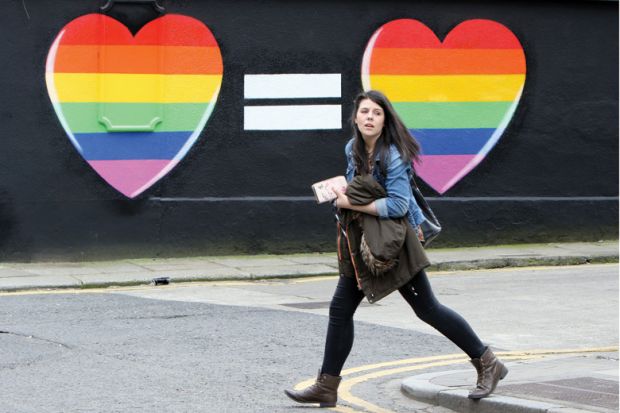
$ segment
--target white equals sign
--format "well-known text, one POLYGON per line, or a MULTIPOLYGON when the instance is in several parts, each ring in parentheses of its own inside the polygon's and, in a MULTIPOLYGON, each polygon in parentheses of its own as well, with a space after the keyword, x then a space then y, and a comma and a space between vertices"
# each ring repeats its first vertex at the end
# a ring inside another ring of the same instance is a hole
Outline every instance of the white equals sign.
MULTIPOLYGON (((274 104, 272 105, 244 105, 244 130, 309 130, 342 129, 341 104, 292 104, 288 105, 274 104)), ((256 99, 306 99, 341 98, 341 74, 257 74, 244 76, 244 96, 245 100, 256 99)))

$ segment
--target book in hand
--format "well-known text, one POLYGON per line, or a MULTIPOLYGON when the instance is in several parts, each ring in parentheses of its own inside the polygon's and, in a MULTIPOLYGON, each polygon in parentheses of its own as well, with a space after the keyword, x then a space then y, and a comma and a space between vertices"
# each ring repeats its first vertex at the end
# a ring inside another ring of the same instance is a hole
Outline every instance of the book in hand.
POLYGON ((336 199, 336 195, 332 188, 336 188, 344 192, 347 186, 346 180, 344 176, 337 176, 332 178, 315 183, 311 186, 316 200, 320 204, 326 202, 332 201, 336 199))

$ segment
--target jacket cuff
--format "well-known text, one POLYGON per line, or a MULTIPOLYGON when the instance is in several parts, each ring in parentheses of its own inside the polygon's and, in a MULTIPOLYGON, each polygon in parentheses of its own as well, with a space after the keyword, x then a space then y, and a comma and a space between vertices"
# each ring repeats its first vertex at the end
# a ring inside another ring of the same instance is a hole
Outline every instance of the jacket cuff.
POLYGON ((388 218, 387 202, 387 198, 381 198, 376 200, 375 201, 375 206, 377 210, 378 216, 381 218, 388 218))

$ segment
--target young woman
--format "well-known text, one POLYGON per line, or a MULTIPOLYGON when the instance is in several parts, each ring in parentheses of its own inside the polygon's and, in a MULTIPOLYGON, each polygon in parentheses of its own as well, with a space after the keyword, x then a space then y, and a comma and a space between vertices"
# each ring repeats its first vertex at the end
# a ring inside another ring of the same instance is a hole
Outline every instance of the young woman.
MULTIPOLYGON (((414 244, 409 248, 422 249, 418 239, 422 235, 419 226, 424 218, 412 195, 410 184, 412 161, 418 159, 420 147, 396 113, 388 99, 379 91, 368 91, 360 94, 355 98, 352 124, 355 135, 347 144, 345 150, 348 162, 346 175, 347 181, 352 182, 355 176, 372 176, 385 190, 386 196, 362 205, 351 200, 345 193, 335 190, 337 197, 334 203, 339 210, 345 212, 355 211, 362 214, 352 214, 357 217, 366 214, 384 219, 396 220, 405 218, 414 234, 414 244)), ((343 233, 348 237, 339 237, 339 257, 340 277, 329 309, 329 321, 323 362, 316 381, 313 385, 301 391, 285 390, 287 396, 300 403, 319 403, 321 407, 335 407, 337 399, 337 389, 341 380, 340 373, 352 347, 354 338, 353 315, 365 294, 370 302, 377 301, 363 280, 364 266, 359 245, 351 244, 352 239, 359 244, 359 237, 354 237, 349 227, 359 228, 354 222, 345 227, 343 233), (348 238, 344 243, 340 238, 348 238)), ((382 275, 381 283, 388 283, 390 288, 387 293, 398 290, 419 318, 439 331, 467 354, 478 373, 477 386, 468 396, 474 400, 489 396, 499 382, 509 371, 480 340, 466 321, 457 313, 439 303, 434 295, 425 271, 421 269, 403 279, 389 279, 391 272, 382 275)), ((425 262, 414 268, 422 268, 429 263, 425 262)))

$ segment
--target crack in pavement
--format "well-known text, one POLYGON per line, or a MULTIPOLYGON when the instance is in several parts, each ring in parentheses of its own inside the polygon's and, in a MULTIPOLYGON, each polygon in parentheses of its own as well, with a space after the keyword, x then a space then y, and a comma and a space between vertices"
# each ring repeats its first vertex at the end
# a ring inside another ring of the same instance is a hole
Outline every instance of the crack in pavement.
POLYGON ((0 331, 0 334, 4 334, 11 335, 24 338, 37 340, 52 344, 57 345, 66 349, 73 349, 73 347, 67 344, 60 342, 40 337, 29 334, 20 333, 8 331, 0 331))

